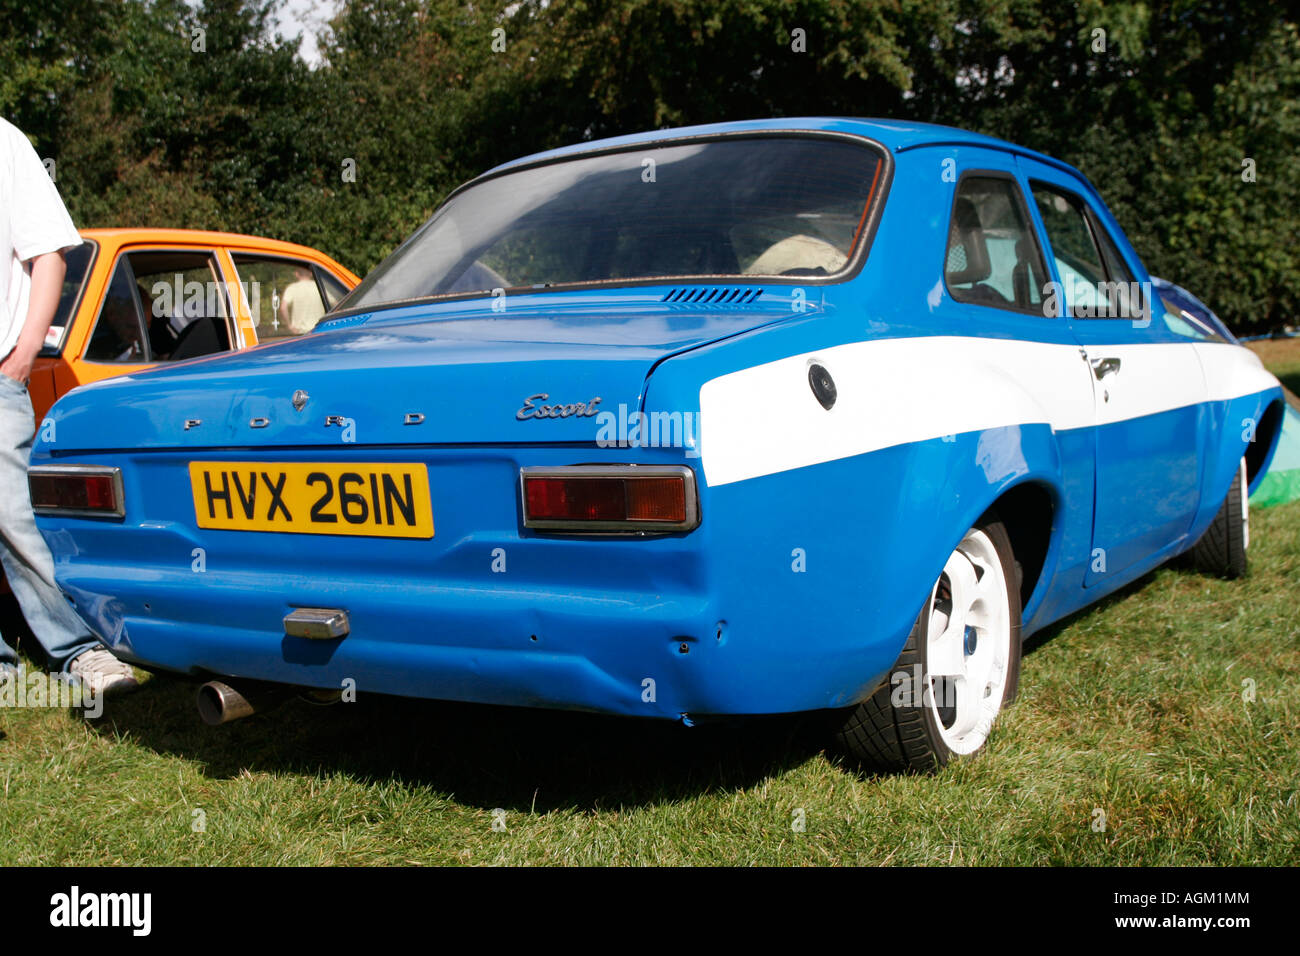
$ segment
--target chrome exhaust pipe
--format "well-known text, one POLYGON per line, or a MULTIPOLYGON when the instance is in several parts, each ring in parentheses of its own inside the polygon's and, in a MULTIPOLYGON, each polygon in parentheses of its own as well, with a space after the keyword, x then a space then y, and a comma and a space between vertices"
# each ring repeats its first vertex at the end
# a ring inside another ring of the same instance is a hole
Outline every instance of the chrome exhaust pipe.
POLYGON ((264 710, 281 702, 286 693, 259 687, 252 689, 242 690, 221 681, 214 680, 203 684, 197 692, 196 704, 201 719, 210 726, 216 726, 247 717, 260 710, 264 710))

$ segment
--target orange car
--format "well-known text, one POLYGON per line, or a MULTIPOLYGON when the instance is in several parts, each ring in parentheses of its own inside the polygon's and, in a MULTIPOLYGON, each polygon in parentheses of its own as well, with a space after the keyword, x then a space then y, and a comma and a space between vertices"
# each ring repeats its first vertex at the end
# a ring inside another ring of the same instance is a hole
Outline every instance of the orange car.
POLYGON ((82 229, 83 245, 67 254, 67 267, 60 304, 42 351, 34 365, 29 388, 38 424, 57 398, 78 385, 164 363, 241 348, 310 331, 322 315, 358 283, 358 276, 315 249, 272 239, 237 234, 169 229, 82 229))

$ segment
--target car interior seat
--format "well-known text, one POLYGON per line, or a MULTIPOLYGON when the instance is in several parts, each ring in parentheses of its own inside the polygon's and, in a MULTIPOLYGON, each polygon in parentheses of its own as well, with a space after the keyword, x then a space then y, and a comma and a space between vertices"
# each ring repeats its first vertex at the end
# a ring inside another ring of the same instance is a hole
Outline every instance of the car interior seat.
POLYGON ((985 235, 976 206, 970 199, 961 196, 955 203, 944 275, 949 286, 972 286, 964 297, 968 300, 993 304, 1006 304, 1006 298, 995 289, 983 283, 991 276, 992 268, 985 235))
POLYGON ((181 332, 171 353, 170 360, 179 361, 229 350, 229 338, 224 320, 210 317, 201 317, 195 319, 181 332))
POLYGON ((1031 308, 1036 304, 1033 300, 1033 288, 1031 282, 1031 276, 1033 269, 1033 262, 1031 256, 1031 245, 1028 237, 1023 237, 1017 241, 1015 248, 1016 265, 1013 270, 1012 276, 1015 304, 1020 307, 1027 309, 1031 308))

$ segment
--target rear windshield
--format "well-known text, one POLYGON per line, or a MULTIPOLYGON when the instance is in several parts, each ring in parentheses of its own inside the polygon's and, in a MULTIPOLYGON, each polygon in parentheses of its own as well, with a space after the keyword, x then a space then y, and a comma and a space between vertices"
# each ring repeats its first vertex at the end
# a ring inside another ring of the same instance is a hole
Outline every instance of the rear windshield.
POLYGON ((845 270, 859 239, 881 158, 867 145, 826 138, 788 136, 732 139, 663 146, 574 158, 498 175, 456 193, 403 246, 371 272, 340 308, 350 310, 433 296, 531 289, 615 280, 653 280, 697 276, 832 276, 845 270))
POLYGON ((82 244, 64 253, 66 266, 59 303, 44 342, 41 354, 47 356, 58 355, 61 351, 67 329, 79 302, 97 249, 97 243, 86 239, 82 244))

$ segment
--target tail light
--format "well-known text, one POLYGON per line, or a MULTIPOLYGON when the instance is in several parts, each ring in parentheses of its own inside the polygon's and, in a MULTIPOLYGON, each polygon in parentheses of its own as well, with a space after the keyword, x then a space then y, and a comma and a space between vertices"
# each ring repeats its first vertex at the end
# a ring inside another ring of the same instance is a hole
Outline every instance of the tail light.
POLYGON ((98 517, 121 517, 125 514, 120 469, 115 467, 71 465, 41 465, 30 468, 28 474, 30 496, 33 509, 37 514, 98 517))
POLYGON ((580 465, 554 468, 531 467, 520 469, 524 527, 542 530, 560 530, 581 532, 688 531, 700 524, 694 472, 684 466, 621 465, 617 466, 580 465))

